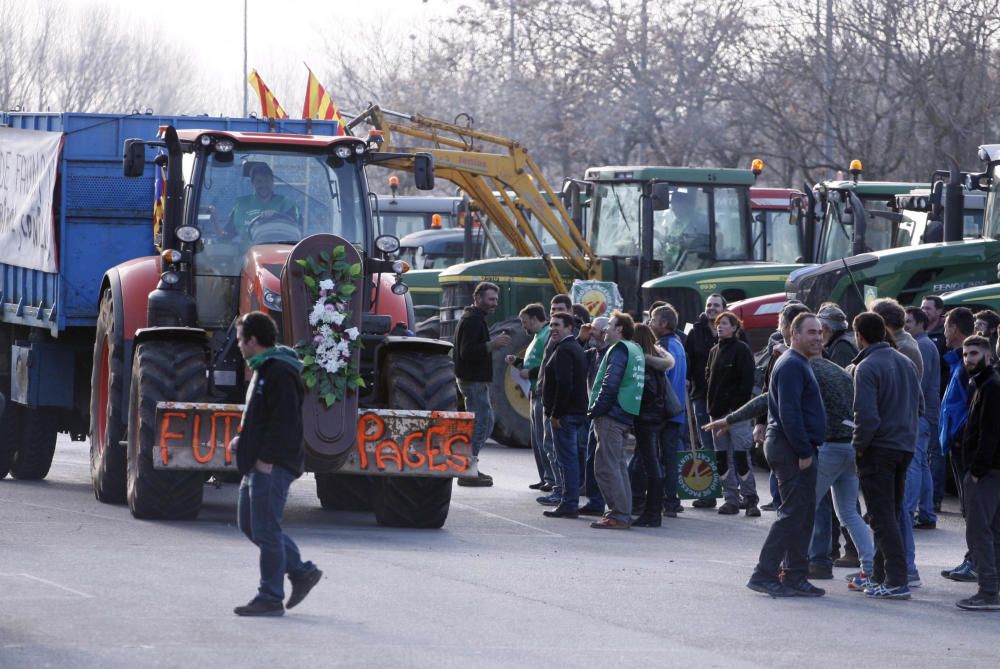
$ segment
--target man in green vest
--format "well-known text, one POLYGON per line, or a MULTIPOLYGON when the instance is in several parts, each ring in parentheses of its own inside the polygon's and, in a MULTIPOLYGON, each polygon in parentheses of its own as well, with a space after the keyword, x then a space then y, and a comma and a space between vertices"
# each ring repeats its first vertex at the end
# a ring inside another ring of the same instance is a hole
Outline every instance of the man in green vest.
POLYGON ((545 441, 549 433, 544 428, 544 416, 542 404, 542 395, 538 388, 538 377, 550 331, 543 305, 539 303, 526 305, 519 313, 519 319, 526 332, 533 337, 525 352, 523 360, 512 354, 507 355, 505 359, 508 365, 521 368, 517 372, 523 379, 530 380, 530 438, 540 481, 529 485, 530 489, 551 492, 556 480, 548 452, 554 450, 549 443, 550 448, 546 449, 545 441))
POLYGON ((595 476, 608 508, 601 520, 592 523, 591 527, 602 529, 628 529, 631 525, 632 498, 625 449, 626 436, 640 410, 644 380, 645 364, 643 350, 632 341, 635 329, 634 320, 628 315, 615 310, 609 323, 605 338, 609 348, 600 364, 591 390, 588 417, 592 420, 597 441, 594 463, 595 476))
POLYGON ((260 162, 252 164, 249 174, 251 184, 254 189, 254 194, 237 197, 226 228, 226 234, 247 237, 252 236, 252 226, 269 221, 281 221, 300 227, 300 217, 295 204, 288 198, 274 192, 274 178, 273 171, 267 163, 260 162))

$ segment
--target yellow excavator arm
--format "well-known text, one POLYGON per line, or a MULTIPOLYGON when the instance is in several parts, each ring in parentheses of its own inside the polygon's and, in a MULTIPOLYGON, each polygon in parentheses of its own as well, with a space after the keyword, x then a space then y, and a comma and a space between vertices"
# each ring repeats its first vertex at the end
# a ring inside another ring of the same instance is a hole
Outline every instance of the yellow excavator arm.
MULTIPOLYGON (((528 211, 555 241, 561 255, 580 279, 600 278, 600 264, 572 220, 561 199, 552 189, 524 147, 514 140, 453 123, 385 110, 374 104, 353 119, 347 127, 354 128, 364 123, 372 127, 371 137, 377 140, 381 133, 382 150, 408 154, 427 153, 433 156, 436 176, 450 181, 463 190, 480 210, 484 212, 510 242, 518 255, 541 257, 557 292, 568 292, 562 276, 523 212, 528 211), (429 146, 403 146, 400 138, 412 138, 429 146), (483 145, 488 145, 504 153, 483 151, 483 145)), ((400 169, 410 169, 406 159, 383 164, 400 169)))

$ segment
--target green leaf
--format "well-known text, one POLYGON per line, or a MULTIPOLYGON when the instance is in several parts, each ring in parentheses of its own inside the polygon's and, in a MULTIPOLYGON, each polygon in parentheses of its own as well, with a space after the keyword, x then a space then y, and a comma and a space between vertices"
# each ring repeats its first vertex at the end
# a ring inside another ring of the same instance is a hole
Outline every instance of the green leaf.
POLYGON ((315 362, 315 358, 311 355, 307 355, 302 359, 303 365, 307 366, 307 367, 311 365, 315 362))
POLYGON ((316 280, 312 276, 306 275, 303 279, 303 281, 307 287, 312 288, 316 288, 317 284, 316 280))
POLYGON ((320 259, 324 261, 325 262, 329 262, 331 257, 329 252, 324 250, 320 254, 320 259))
POLYGON ((337 397, 332 393, 328 393, 323 397, 324 401, 328 407, 332 406, 337 400, 337 397))
POLYGON ((339 245, 333 248, 332 258, 338 258, 342 257, 346 255, 346 250, 343 245, 339 245))
POLYGON ((347 297, 351 296, 355 293, 357 289, 353 284, 347 284, 341 286, 339 290, 341 294, 347 297))
POLYGON ((305 259, 297 259, 295 262, 302 267, 307 267, 309 262, 305 259))
POLYGON ((360 263, 353 263, 350 268, 350 276, 353 278, 360 276, 362 271, 362 267, 360 263))

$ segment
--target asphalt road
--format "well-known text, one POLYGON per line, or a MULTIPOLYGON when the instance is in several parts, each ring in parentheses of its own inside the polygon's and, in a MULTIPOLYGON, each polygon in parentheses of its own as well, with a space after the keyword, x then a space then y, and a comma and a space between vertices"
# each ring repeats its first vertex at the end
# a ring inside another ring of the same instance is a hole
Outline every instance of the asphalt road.
POLYGON ((143 522, 132 519, 127 508, 97 503, 91 489, 86 445, 61 439, 52 471, 44 482, 0 481, 0 667, 392 667, 837 667, 861 666, 948 667, 992 666, 1000 644, 1000 614, 960 611, 953 603, 976 587, 944 580, 937 573, 960 562, 964 549, 964 527, 951 498, 936 530, 918 532, 917 562, 925 583, 909 602, 879 602, 847 591, 839 568, 836 580, 816 582, 831 589, 820 599, 774 600, 744 588, 773 513, 754 519, 688 508, 678 519, 664 519, 664 527, 614 532, 589 529, 589 521, 546 519, 527 487, 535 470, 530 452, 489 446, 481 467, 496 478, 495 488, 455 488, 451 514, 443 531, 380 529, 369 514, 323 512, 308 475, 293 485, 285 527, 326 576, 304 603, 281 619, 241 619, 230 612, 253 597, 257 578, 256 550, 234 526, 236 485, 207 489, 203 512, 195 522, 143 522))

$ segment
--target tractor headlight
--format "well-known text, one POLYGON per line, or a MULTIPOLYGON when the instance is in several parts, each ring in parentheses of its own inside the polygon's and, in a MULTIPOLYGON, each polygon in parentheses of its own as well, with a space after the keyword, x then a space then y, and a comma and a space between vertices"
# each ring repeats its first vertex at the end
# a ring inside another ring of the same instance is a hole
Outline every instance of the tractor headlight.
POLYGON ((262 291, 263 302, 267 308, 273 311, 282 311, 282 299, 281 294, 265 287, 262 291))
POLYGON ((391 292, 396 295, 403 295, 407 293, 409 289, 407 285, 403 283, 395 283, 391 288, 391 292))

